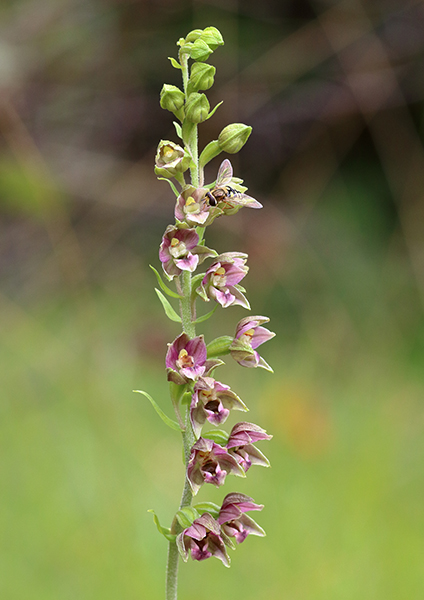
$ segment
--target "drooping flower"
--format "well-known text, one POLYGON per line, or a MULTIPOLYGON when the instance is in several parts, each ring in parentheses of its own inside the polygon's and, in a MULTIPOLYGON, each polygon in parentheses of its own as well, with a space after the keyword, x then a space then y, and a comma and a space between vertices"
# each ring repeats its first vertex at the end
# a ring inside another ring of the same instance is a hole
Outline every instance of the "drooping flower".
POLYGON ((230 493, 224 498, 217 520, 220 525, 222 530, 227 536, 236 538, 237 543, 242 543, 249 534, 260 536, 264 536, 265 532, 252 518, 245 514, 248 511, 259 511, 263 509, 263 505, 259 505, 254 503, 253 499, 243 494, 237 493, 230 493))
POLYGON ((190 416, 194 434, 198 436, 206 419, 214 425, 218 425, 226 421, 231 409, 244 411, 248 410, 246 406, 236 394, 231 391, 230 387, 210 377, 200 377, 194 387, 190 410, 190 416))
POLYGON ((183 560, 186 563, 190 554, 193 560, 201 561, 214 556, 223 562, 225 566, 230 567, 230 559, 226 551, 225 545, 220 534, 221 530, 220 525, 209 513, 203 513, 200 517, 193 522, 191 526, 183 530, 177 537, 176 541, 178 549, 183 560))
POLYGON ((200 437, 193 446, 187 468, 187 478, 195 496, 204 483, 210 483, 218 487, 224 484, 226 476, 231 473, 240 476, 244 476, 245 472, 239 464, 238 459, 229 453, 227 449, 217 444, 211 440, 200 437))
POLYGON ((180 221, 184 221, 192 227, 200 226, 204 227, 210 225, 216 217, 223 213, 219 208, 210 206, 206 194, 209 191, 205 188, 197 188, 190 186, 183 191, 177 199, 175 210, 175 218, 180 221))
POLYGON ((169 225, 165 232, 160 246, 159 255, 164 271, 171 280, 176 276, 180 275, 183 270, 193 272, 201 262, 207 258, 216 256, 216 252, 202 245, 198 245, 199 237, 195 229, 188 228, 169 225))
POLYGON ((269 322, 269 318, 261 316, 251 316, 241 319, 236 328, 236 333, 233 341, 230 346, 230 351, 233 358, 241 365, 247 367, 260 367, 272 372, 272 368, 259 354, 255 349, 263 343, 273 338, 276 334, 261 326, 264 323, 269 322))
POLYGON ((251 465, 254 464, 265 466, 269 466, 269 461, 253 444, 258 441, 263 440, 270 440, 273 436, 267 434, 265 430, 255 424, 246 422, 238 422, 232 429, 226 446, 230 454, 236 458, 240 466, 247 472, 251 465))
POLYGON ((243 253, 233 252, 229 252, 220 255, 207 271, 200 285, 196 290, 202 299, 206 301, 213 299, 225 308, 232 305, 240 305, 250 310, 249 302, 242 292, 243 288, 238 285, 248 272, 248 268, 245 264, 247 259, 247 255, 243 253))

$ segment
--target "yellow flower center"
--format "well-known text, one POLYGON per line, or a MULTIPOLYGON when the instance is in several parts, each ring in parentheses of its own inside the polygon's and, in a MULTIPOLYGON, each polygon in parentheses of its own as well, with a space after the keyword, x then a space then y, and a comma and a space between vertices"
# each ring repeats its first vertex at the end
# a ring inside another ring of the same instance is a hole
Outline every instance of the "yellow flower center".
POLYGON ((188 353, 186 349, 182 349, 179 354, 177 362, 177 366, 180 368, 185 368, 192 367, 194 366, 194 362, 193 357, 191 357, 188 353))

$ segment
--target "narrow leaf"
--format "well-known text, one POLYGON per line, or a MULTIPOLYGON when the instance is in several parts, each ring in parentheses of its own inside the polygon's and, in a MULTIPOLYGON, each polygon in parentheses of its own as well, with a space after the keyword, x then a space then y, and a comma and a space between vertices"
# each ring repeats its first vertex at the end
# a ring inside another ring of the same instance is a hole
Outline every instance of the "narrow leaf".
POLYGON ((205 273, 199 273, 193 277, 191 281, 193 291, 196 287, 201 282, 205 275, 205 273))
POLYGON ((175 534, 171 534, 171 532, 170 528, 166 528, 161 526, 158 518, 154 510, 150 509, 146 512, 152 513, 153 515, 154 522, 156 525, 158 530, 164 537, 170 541, 174 542, 175 541, 177 536, 175 534))
POLYGON ((180 194, 179 193, 172 181, 164 177, 157 177, 158 180, 163 180, 168 182, 170 186, 177 198, 178 198, 180 194))
POLYGON ((180 64, 176 59, 172 57, 168 57, 171 63, 174 68, 179 69, 181 70, 182 68, 180 64))
POLYGON ((177 293, 166 286, 166 285, 163 281, 158 271, 151 265, 148 266, 152 269, 156 276, 159 285, 164 292, 171 297, 175 298, 180 299, 183 297, 177 293))
POLYGON ((182 129, 179 123, 178 123, 174 121, 173 123, 176 130, 176 132, 179 138, 182 139, 182 129))
POLYGON ((181 323, 181 318, 175 311, 165 296, 156 288, 155 289, 155 290, 163 306, 165 312, 169 319, 173 321, 181 323))
POLYGON ((139 393, 145 396, 151 403, 153 407, 164 423, 173 429, 177 431, 182 431, 178 423, 168 417, 162 410, 149 394, 141 390, 133 390, 134 392, 139 393))
POLYGON ((218 307, 218 304, 216 304, 214 308, 209 312, 196 319, 194 322, 196 324, 201 323, 205 321, 211 317, 214 313, 218 307))
POLYGON ((206 120, 210 118, 211 118, 218 108, 223 102, 224 101, 222 101, 218 103, 212 110, 208 115, 206 120))

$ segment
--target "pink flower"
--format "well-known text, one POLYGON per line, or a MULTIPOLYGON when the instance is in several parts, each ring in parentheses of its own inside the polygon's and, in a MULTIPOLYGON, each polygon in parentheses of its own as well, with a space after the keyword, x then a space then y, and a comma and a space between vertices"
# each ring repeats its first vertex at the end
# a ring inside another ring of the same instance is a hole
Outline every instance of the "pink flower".
POLYGON ((186 563, 190 554, 193 560, 201 561, 214 556, 221 560, 225 566, 230 567, 230 560, 226 550, 225 545, 221 537, 221 528, 219 523, 208 513, 203 513, 200 517, 193 522, 191 526, 183 530, 177 537, 176 541, 178 549, 184 561, 186 563))
POLYGON ((225 308, 232 305, 240 305, 250 310, 249 302, 243 294, 243 288, 238 285, 248 272, 248 268, 245 264, 247 259, 247 255, 243 253, 233 252, 230 252, 219 255, 217 259, 206 272, 201 284, 196 290, 203 300, 208 301, 212 298, 225 308))
POLYGON ((239 422, 232 429, 226 446, 230 454, 236 458, 240 466, 247 472, 251 465, 254 464, 265 466, 269 466, 269 461, 253 444, 258 441, 263 440, 270 440, 273 435, 268 435, 264 429, 252 423, 244 422, 239 422))
POLYGON ((192 186, 184 190, 177 199, 175 210, 175 218, 180 221, 184 221, 192 227, 201 226, 203 227, 211 224, 216 217, 223 213, 219 208, 210 206, 207 196, 208 189, 204 188, 195 188, 192 186))
POLYGON ((261 326, 270 320, 266 317, 260 316, 249 316, 241 320, 237 325, 235 337, 229 348, 232 356, 240 365, 247 367, 261 367, 272 372, 272 368, 268 364, 259 354, 255 349, 265 342, 273 338, 276 334, 261 326))
POLYGON ((241 400, 235 393, 231 391, 230 387, 219 382, 210 377, 200 377, 194 387, 190 410, 190 416, 193 429, 196 436, 200 434, 202 427, 206 420, 215 425, 225 422, 231 409, 247 411, 247 408, 241 400))
POLYGON ((237 459, 229 453, 227 449, 212 441, 201 437, 193 446, 187 468, 187 478, 195 496, 204 483, 210 483, 218 487, 224 484, 227 474, 232 473, 239 476, 244 476, 245 474, 237 459))
POLYGON ((170 280, 181 274, 184 270, 192 272, 197 268, 198 264, 207 258, 216 256, 216 252, 202 245, 198 245, 199 237, 195 229, 180 227, 169 225, 165 232, 160 246, 159 255, 164 270, 170 280))
POLYGON ((230 537, 234 537, 238 543, 242 543, 246 538, 250 534, 261 536, 265 535, 264 531, 252 518, 244 513, 254 510, 259 511, 263 509, 263 505, 259 505, 254 503, 253 499, 243 494, 237 493, 230 493, 224 498, 217 521, 221 526, 222 532, 230 537))

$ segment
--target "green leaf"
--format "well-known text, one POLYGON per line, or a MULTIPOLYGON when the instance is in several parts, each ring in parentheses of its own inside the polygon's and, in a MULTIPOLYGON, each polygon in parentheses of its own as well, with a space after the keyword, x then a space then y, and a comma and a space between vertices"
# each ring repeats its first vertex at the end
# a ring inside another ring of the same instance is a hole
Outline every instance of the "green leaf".
POLYGON ((173 429, 177 431, 182 431, 178 423, 168 417, 162 410, 149 394, 141 390, 133 390, 134 392, 139 393, 145 396, 151 403, 153 407, 164 423, 173 429))
POLYGON ((206 512, 208 512, 212 517, 217 518, 219 514, 220 508, 217 504, 210 502, 205 501, 205 502, 198 503, 194 505, 194 507, 198 512, 201 515, 206 512))
POLYGON ((176 196, 177 197, 179 197, 180 194, 179 193, 172 181, 164 177, 157 177, 158 180, 163 180, 168 182, 171 188, 176 196))
POLYGON ((208 115, 206 119, 207 120, 211 118, 214 114, 218 108, 223 102, 223 100, 216 105, 208 115))
POLYGON ((156 292, 163 306, 165 312, 168 318, 172 321, 182 323, 181 318, 175 311, 165 296, 156 288, 155 287, 155 292, 156 292))
POLYGON ((228 441, 229 437, 229 433, 223 430, 217 429, 204 433, 202 433, 202 437, 205 438, 210 439, 216 443, 222 445, 226 445, 228 441))
POLYGON ((164 292, 171 297, 175 298, 180 299, 183 297, 177 293, 166 286, 166 285, 163 281, 158 271, 151 265, 148 266, 152 269, 156 276, 159 285, 164 292))
POLYGON ((177 134, 180 139, 184 139, 182 137, 182 129, 179 123, 178 123, 174 121, 173 123, 177 134))
POLYGON ((207 346, 207 354, 208 358, 214 358, 227 355, 231 352, 229 348, 233 341, 233 338, 229 336, 221 336, 211 341, 207 346))
POLYGON ((166 528, 161 526, 158 518, 154 510, 150 509, 146 512, 152 513, 153 515, 154 522, 156 525, 158 530, 164 537, 170 541, 175 542, 177 536, 175 534, 171 534, 171 532, 170 528, 166 528))
POLYGON ((195 508, 191 507, 187 507, 177 510, 176 517, 180 525, 184 528, 190 527, 195 519, 199 518, 199 514, 195 508))
POLYGON ((209 312, 196 319, 194 322, 196 324, 201 323, 205 321, 211 317, 217 309, 218 308, 218 304, 216 304, 214 308, 209 312))
POLYGON ((172 57, 168 57, 171 63, 174 68, 179 69, 181 70, 182 68, 180 64, 176 59, 172 57))

